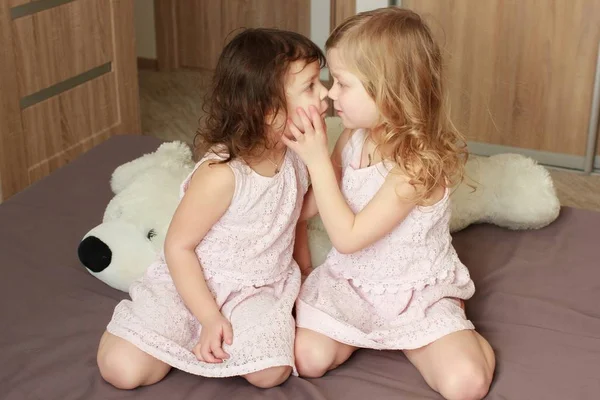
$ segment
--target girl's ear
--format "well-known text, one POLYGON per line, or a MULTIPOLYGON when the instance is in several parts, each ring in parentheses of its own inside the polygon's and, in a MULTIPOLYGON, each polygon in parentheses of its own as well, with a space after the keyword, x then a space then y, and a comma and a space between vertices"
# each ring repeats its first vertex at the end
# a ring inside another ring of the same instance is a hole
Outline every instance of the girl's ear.
POLYGON ((265 123, 269 126, 273 127, 273 128, 277 127, 282 119, 285 123, 285 113, 280 110, 269 110, 265 115, 265 123))
POLYGON ((275 145, 281 141, 281 134, 287 135, 288 130, 286 126, 286 114, 280 111, 276 113, 274 112, 268 112, 265 116, 264 121, 268 131, 267 135, 269 141, 271 145, 275 145))
POLYGON ((275 132, 281 132, 286 128, 287 116, 285 112, 281 110, 277 112, 268 112, 265 117, 265 123, 275 132))

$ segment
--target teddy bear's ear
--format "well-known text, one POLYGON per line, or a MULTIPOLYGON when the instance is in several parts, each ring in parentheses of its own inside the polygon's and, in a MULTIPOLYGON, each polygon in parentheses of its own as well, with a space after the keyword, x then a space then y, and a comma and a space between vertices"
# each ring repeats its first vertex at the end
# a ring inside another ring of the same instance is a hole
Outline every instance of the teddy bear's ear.
POLYGON ((193 167, 194 163, 193 162, 191 149, 188 145, 180 141, 170 142, 164 143, 159 147, 155 153, 158 163, 165 168, 172 168, 193 167))
POLYGON ((149 153, 117 167, 112 175, 110 184, 112 189, 115 194, 119 193, 141 174, 152 168, 158 167, 163 168, 180 168, 184 166, 193 166, 192 154, 190 148, 184 143, 179 141, 162 143, 155 152, 149 153))
POLYGON ((110 182, 111 188, 115 194, 117 194, 130 184, 139 174, 156 164, 156 160, 155 153, 147 153, 145 155, 121 165, 114 170, 110 182))

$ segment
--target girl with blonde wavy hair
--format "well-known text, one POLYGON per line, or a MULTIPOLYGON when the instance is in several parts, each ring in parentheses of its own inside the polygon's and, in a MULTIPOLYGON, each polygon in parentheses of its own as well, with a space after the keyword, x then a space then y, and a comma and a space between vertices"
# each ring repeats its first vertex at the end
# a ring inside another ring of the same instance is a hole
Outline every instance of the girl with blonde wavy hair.
POLYGON ((283 140, 307 164, 313 185, 305 200, 302 218, 309 218, 319 213, 333 245, 325 261, 307 277, 296 303, 297 329, 295 348, 296 366, 301 377, 318 377, 342 364, 359 348, 402 350, 432 388, 448 399, 481 399, 488 393, 495 366, 494 351, 465 316, 464 302, 474 294, 474 285, 467 268, 459 259, 452 245, 449 229, 451 188, 461 180, 467 153, 463 138, 452 125, 444 100, 442 57, 428 27, 416 13, 395 6, 355 15, 332 31, 326 45, 328 63, 334 82, 328 94, 345 128, 330 158, 322 118, 317 109, 299 110, 300 124, 289 121, 292 137, 283 140))

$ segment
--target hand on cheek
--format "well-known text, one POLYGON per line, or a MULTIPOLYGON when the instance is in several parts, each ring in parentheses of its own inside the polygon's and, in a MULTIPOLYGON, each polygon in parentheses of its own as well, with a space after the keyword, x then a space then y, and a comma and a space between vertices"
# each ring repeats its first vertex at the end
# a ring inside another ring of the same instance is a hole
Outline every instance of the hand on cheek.
MULTIPOLYGON (((303 133, 306 131, 306 127, 305 127, 303 122, 298 113, 299 112, 295 112, 291 115, 291 119, 293 123, 299 131, 303 133)), ((305 111, 307 110, 301 109, 304 110, 307 114, 309 113, 305 111)))
MULTIPOLYGON (((286 128, 284 132, 285 137, 292 140, 295 140, 295 137, 291 131, 292 128, 295 128, 302 133, 306 131, 304 124, 296 109, 295 111, 289 114, 287 122, 286 128)), ((305 111, 307 114, 309 113, 305 111)))
POLYGON ((284 138, 283 142, 300 156, 303 161, 310 169, 319 165, 329 162, 329 156, 326 133, 324 123, 318 111, 315 107, 310 107, 310 111, 308 115, 302 108, 298 109, 297 119, 301 120, 301 124, 305 129, 302 133, 295 122, 290 117, 288 120, 289 129, 295 139, 284 138))
POLYGON ((290 122, 288 121, 284 130, 283 129, 282 137, 289 140, 294 140, 295 138, 293 134, 290 129, 290 122))

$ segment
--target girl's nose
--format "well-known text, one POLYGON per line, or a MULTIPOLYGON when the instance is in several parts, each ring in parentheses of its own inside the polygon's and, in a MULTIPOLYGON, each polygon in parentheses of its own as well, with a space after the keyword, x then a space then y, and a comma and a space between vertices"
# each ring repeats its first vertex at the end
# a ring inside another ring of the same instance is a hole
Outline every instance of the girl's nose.
POLYGON ((327 94, 330 99, 335 100, 336 100, 337 95, 335 91, 335 84, 328 92, 327 94))
POLYGON ((320 99, 323 100, 328 96, 328 89, 323 85, 321 85, 321 88, 320 99))

